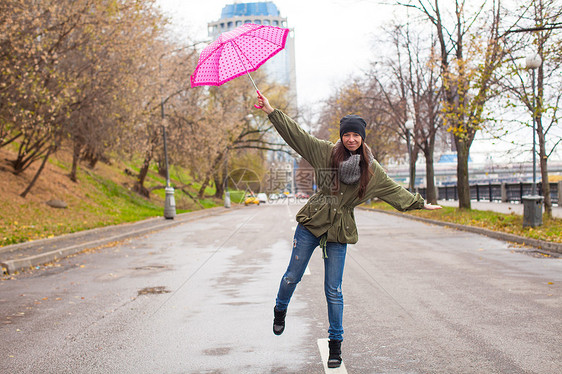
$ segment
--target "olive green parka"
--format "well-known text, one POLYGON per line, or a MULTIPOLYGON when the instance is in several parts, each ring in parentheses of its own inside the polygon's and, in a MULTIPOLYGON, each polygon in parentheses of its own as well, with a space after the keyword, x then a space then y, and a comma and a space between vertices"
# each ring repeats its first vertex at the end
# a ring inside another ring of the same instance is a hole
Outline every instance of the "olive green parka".
POLYGON ((386 202, 398 210, 403 211, 418 209, 423 209, 425 201, 418 193, 414 195, 391 179, 375 159, 370 164, 372 174, 365 193, 361 200, 358 196, 359 183, 351 185, 340 182, 337 190, 334 190, 334 176, 331 165, 331 155, 334 144, 328 141, 318 139, 305 131, 293 120, 281 111, 276 108, 268 117, 280 135, 288 145, 307 161, 314 168, 318 190, 308 201, 304 207, 297 213, 296 220, 304 226, 316 237, 323 237, 324 242, 335 242, 353 244, 359 240, 354 215, 354 208, 370 199, 378 198, 386 202))

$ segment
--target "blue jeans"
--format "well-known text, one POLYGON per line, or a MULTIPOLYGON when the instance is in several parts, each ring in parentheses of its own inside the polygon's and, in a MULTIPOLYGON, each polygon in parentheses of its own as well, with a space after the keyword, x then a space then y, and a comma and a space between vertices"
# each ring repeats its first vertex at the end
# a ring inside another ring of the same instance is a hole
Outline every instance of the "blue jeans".
MULTIPOLYGON (((326 247, 327 251, 327 258, 324 259, 324 288, 328 307, 329 331, 329 338, 333 340, 343 340, 342 336, 344 331, 342 326, 343 314, 343 306, 342 281, 346 254, 347 244, 332 242, 328 242, 326 247)), ((292 253, 289 265, 281 280, 276 302, 276 306, 277 310, 286 310, 296 287, 303 275, 314 250, 319 244, 320 238, 316 237, 307 229, 303 225, 299 224, 296 229, 294 237, 292 253)))

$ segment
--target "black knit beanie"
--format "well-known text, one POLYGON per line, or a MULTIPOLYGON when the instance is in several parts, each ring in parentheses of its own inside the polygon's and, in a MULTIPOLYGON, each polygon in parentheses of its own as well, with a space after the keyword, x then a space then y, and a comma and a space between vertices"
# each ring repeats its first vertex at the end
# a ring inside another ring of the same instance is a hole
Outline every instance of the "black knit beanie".
POLYGON ((340 140, 344 133, 353 132, 357 133, 361 136, 363 140, 365 140, 366 132, 366 123, 364 119, 357 115, 347 115, 340 119, 340 140))

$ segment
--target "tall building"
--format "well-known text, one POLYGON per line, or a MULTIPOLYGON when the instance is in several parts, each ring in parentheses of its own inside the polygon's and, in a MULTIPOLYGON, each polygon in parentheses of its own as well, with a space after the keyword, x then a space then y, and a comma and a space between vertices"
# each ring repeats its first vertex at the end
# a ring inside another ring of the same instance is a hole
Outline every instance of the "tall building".
MULTIPOLYGON (((262 2, 236 3, 226 5, 222 10, 220 19, 216 21, 208 23, 208 28, 209 36, 214 39, 220 34, 231 30, 245 23, 250 23, 287 28, 287 18, 281 17, 280 13, 276 5, 271 1, 262 2)), ((271 80, 278 83, 289 87, 290 100, 296 110, 296 80, 294 38, 294 33, 291 29, 287 38, 285 48, 264 64, 260 69, 264 69, 271 80)))

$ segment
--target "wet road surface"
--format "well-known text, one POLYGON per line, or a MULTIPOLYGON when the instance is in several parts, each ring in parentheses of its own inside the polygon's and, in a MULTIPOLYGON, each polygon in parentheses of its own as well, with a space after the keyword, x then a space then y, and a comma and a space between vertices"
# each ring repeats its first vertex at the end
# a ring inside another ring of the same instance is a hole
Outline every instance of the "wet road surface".
MULTIPOLYGON (((271 331, 274 300, 278 285, 289 259, 296 212, 301 206, 284 203, 245 207, 72 257, 51 266, 3 279, 0 283, 0 372, 13 373, 324 373, 317 340, 327 338, 327 313, 323 290, 323 267, 320 250, 316 251, 290 305, 284 334, 276 337, 271 331)), ((348 373, 562 373, 562 260, 530 255, 497 240, 375 212, 356 210, 360 242, 349 247, 343 286, 345 300, 343 357, 348 373)))

